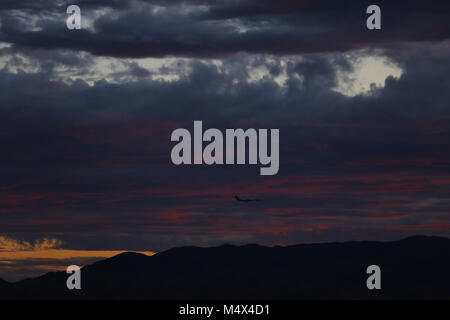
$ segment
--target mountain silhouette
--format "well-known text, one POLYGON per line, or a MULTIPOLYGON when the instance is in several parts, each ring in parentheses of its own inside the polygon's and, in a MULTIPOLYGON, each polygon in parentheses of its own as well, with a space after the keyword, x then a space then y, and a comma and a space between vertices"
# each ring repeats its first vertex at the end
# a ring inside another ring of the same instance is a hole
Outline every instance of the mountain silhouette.
POLYGON ((0 298, 5 299, 450 299, 450 238, 415 236, 403 240, 390 242, 375 242, 369 241, 266 247, 252 244, 243 246, 225 245, 210 248, 190 247, 175 248, 149 256, 128 252, 82 267, 82 290, 67 290, 66 285, 67 274, 63 272, 51 272, 37 278, 23 280, 12 284, 5 281, 0 281, 0 298), (374 264, 381 267, 381 290, 367 290, 366 281, 369 276, 366 272, 367 267, 374 264))
POLYGON ((0 299, 4 299, 9 297, 13 297, 17 296, 17 295, 15 291, 14 285, 0 278, 0 299))

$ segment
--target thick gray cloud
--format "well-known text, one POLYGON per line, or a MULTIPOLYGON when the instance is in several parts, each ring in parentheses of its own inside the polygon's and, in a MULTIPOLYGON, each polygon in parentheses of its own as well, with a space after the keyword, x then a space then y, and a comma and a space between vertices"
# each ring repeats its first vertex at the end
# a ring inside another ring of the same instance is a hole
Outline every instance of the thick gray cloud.
MULTIPOLYGON (((2 156, 3 186, 11 198, 5 196, 3 224, 6 231, 14 232, 20 224, 23 230, 32 233, 40 231, 54 233, 72 226, 68 232, 92 233, 109 220, 111 227, 124 233, 145 234, 151 230, 152 239, 166 237, 167 244, 152 242, 157 250, 184 241, 194 234, 209 234, 211 221, 246 221, 251 226, 237 233, 244 237, 262 223, 297 221, 299 228, 304 224, 303 217, 325 216, 332 220, 344 216, 351 225, 367 216, 420 215, 420 224, 437 217, 448 218, 441 213, 448 210, 448 183, 443 173, 449 166, 449 80, 446 74, 450 61, 423 51, 403 61, 404 74, 398 79, 388 78, 384 88, 377 89, 369 95, 345 96, 333 90, 337 77, 333 67, 336 62, 345 66, 344 57, 312 55, 287 66, 286 87, 281 87, 270 78, 251 83, 243 70, 250 63, 263 64, 265 60, 243 55, 223 61, 221 70, 214 64, 196 61, 191 63, 192 72, 178 81, 168 82, 145 80, 116 84, 101 82, 90 86, 81 81, 70 84, 52 81, 41 74, 1 74, 2 156), (267 186, 255 168, 204 167, 196 168, 170 166, 170 132, 178 127, 191 128, 195 119, 202 119, 206 127, 278 127, 282 132, 280 173, 267 186), (232 203, 232 194, 241 192, 255 194, 264 198, 264 203, 244 210, 232 203), (22 223, 36 218, 39 211, 38 224, 22 223), (386 206, 383 199, 394 197, 386 206)), ((221 233, 197 241, 209 243, 225 238, 221 233)), ((261 231, 258 242, 276 238, 261 231)), ((271 62, 276 74, 276 62, 271 62)))
POLYGON ((5 3, 1 16, 2 23, 0 40, 21 47, 80 50, 87 51, 95 55, 121 57, 158 57, 169 56, 210 57, 224 57, 244 51, 250 53, 297 54, 353 50, 360 48, 404 48, 410 41, 438 41, 448 38, 450 31, 448 21, 450 6, 446 1, 441 1, 431 7, 425 7, 417 1, 400 3, 380 2, 383 12, 383 28, 379 31, 370 31, 365 28, 367 2, 353 1, 343 6, 331 1, 320 1, 312 3, 285 1, 228 1, 221 2, 199 1, 194 2, 138 1, 83 1, 79 2, 87 17, 94 19, 94 29, 85 29, 70 33, 65 26, 64 4, 55 8, 50 4, 47 9, 54 13, 46 16, 46 8, 43 3, 25 2, 18 1, 16 9, 30 8, 17 17, 15 10, 11 14, 12 3, 5 3), (39 14, 39 30, 25 30, 27 15, 39 14), (92 16, 92 9, 111 8, 116 9, 98 17, 92 16))

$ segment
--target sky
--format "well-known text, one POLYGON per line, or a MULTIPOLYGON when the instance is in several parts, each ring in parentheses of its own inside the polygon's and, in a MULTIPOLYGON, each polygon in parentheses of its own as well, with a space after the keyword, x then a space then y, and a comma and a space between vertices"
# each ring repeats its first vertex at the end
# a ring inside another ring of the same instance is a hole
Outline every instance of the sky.
POLYGON ((450 3, 446 1, 374 1, 381 9, 381 30, 366 29, 366 9, 373 1, 243 0, 171 0, 88 0, 8 1, 0 3, 0 278, 13 281, 76 264, 81 265, 125 251, 137 251, 149 254, 177 246, 257 243, 267 245, 356 240, 394 240, 418 234, 450 237, 450 3), (202 120, 204 128, 276 128, 280 130, 280 169, 276 176, 259 176, 259 165, 174 166, 170 160, 172 131, 178 128, 193 129, 193 120, 202 120), (68 30, 66 7, 76 3, 81 9, 81 30, 68 30), (262 199, 251 204, 234 201, 234 195, 262 199))

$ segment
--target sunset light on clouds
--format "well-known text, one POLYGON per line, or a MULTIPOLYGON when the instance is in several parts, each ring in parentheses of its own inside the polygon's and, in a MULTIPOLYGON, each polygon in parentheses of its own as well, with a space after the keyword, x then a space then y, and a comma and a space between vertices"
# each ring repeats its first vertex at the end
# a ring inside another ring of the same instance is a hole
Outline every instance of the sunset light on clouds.
MULTIPOLYGON (((0 236, 0 273, 6 278, 13 280, 18 280, 25 276, 36 276, 46 271, 62 271, 66 269, 68 261, 72 261, 77 263, 81 266, 103 259, 111 257, 131 250, 76 250, 60 249, 62 242, 56 239, 51 239, 45 238, 32 243, 25 241, 19 241, 4 236, 0 236)), ((145 252, 138 252, 147 255, 153 255, 154 252, 145 252)))

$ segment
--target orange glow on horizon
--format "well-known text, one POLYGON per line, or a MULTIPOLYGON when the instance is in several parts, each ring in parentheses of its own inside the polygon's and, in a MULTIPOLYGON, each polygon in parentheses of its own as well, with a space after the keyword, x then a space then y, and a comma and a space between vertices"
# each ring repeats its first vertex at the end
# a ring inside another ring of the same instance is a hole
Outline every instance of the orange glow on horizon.
MULTIPOLYGON (((0 263, 2 259, 3 260, 14 260, 37 259, 63 259, 86 258, 109 258, 116 255, 128 251, 126 250, 81 250, 55 249, 46 249, 44 250, 29 250, 7 251, 0 251, 0 263)), ((155 252, 149 251, 132 251, 150 256, 156 253, 155 252)))

